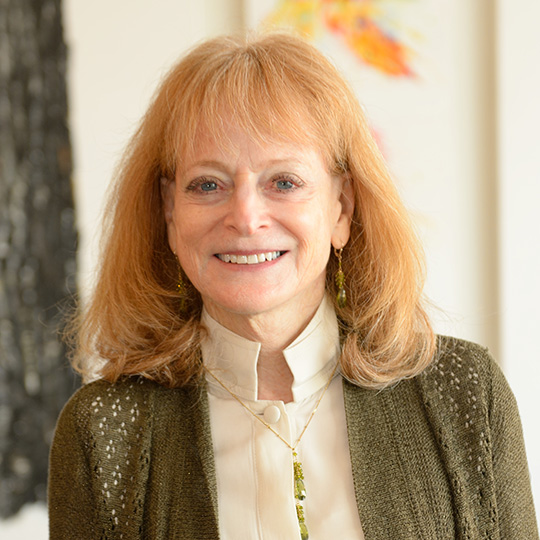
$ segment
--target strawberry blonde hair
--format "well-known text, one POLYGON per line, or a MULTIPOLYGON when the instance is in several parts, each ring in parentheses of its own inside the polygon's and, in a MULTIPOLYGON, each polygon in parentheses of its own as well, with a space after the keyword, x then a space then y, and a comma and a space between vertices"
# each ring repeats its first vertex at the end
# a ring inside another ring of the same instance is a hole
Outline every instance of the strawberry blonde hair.
MULTIPOLYGON (((200 125, 219 135, 223 130, 223 119, 232 117, 238 126, 259 141, 280 140, 319 148, 331 172, 344 175, 352 184, 355 207, 350 240, 343 251, 343 267, 346 277, 347 307, 336 309, 340 321, 342 342, 341 369, 344 376, 358 385, 377 389, 419 373, 430 363, 434 352, 434 334, 422 305, 423 255, 387 169, 354 94, 332 64, 309 43, 288 34, 274 33, 253 37, 222 37, 206 41, 192 49, 166 76, 130 142, 117 170, 104 219, 101 262, 95 287, 89 302, 71 322, 69 334, 74 341, 74 366, 85 375, 95 372, 107 380, 138 374, 170 387, 184 386, 201 375, 200 343, 205 334, 200 321, 202 298, 183 275, 186 286, 182 296, 177 292, 178 264, 169 247, 160 188, 160 178, 174 178, 176 167, 191 150, 200 125)), ((327 290, 334 299, 337 258, 331 254, 327 270, 327 290)))

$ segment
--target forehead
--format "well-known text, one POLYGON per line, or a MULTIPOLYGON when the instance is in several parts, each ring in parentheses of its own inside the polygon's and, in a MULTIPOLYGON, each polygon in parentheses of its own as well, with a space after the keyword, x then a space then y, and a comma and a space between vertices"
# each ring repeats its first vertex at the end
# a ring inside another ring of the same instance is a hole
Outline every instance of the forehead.
POLYGON ((209 132, 202 132, 195 138, 191 151, 178 161, 178 172, 183 172, 193 168, 202 167, 224 169, 248 168, 253 171, 258 171, 286 167, 292 172, 296 170, 303 171, 315 168, 326 172, 328 168, 320 150, 314 147, 288 140, 279 140, 268 138, 264 140, 257 139, 235 126, 219 134, 213 134, 209 132))
POLYGON ((307 159, 307 155, 315 153, 322 157, 324 162, 328 163, 328 147, 321 147, 321 142, 315 134, 312 126, 307 122, 295 125, 295 129, 289 129, 285 126, 281 126, 279 130, 268 130, 266 125, 261 125, 254 119, 239 118, 230 114, 221 114, 212 118, 201 118, 194 132, 185 145, 182 145, 177 157, 177 167, 183 169, 191 162, 212 159, 217 157, 230 159, 235 156, 244 158, 249 157, 254 161, 261 159, 266 161, 274 159, 279 160, 301 161, 307 159))

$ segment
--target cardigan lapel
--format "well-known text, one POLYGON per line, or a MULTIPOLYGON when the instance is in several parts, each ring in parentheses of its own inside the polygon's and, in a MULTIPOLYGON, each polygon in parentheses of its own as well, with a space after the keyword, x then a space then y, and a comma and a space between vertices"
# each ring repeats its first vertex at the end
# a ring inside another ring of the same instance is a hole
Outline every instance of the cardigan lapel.
POLYGON ((394 436, 387 418, 385 393, 357 387, 344 380, 344 396, 351 460, 356 497, 360 518, 366 540, 396 540, 406 538, 422 538, 415 535, 415 517, 409 501, 408 487, 400 465, 400 459, 396 447, 392 442, 394 436))
POLYGON ((147 488, 145 515, 145 526, 147 533, 144 537, 159 540, 183 540, 192 539, 219 540, 219 533, 217 507, 217 494, 207 395, 204 385, 171 390, 157 387, 153 395, 153 406, 151 410, 153 426, 150 466, 150 482, 147 488))
POLYGON ((438 449, 425 415, 415 384, 410 381, 403 381, 395 387, 377 391, 361 388, 344 381, 344 397, 353 477, 357 503, 361 522, 366 540, 438 540, 455 539, 450 489, 444 468, 438 457, 438 449))
MULTIPOLYGON (((205 385, 192 391, 198 393, 197 405, 194 412, 195 433, 204 476, 210 493, 210 502, 216 523, 218 523, 217 481, 210 425, 210 419, 208 395, 205 385)), ((216 538, 219 537, 216 530, 216 538)))

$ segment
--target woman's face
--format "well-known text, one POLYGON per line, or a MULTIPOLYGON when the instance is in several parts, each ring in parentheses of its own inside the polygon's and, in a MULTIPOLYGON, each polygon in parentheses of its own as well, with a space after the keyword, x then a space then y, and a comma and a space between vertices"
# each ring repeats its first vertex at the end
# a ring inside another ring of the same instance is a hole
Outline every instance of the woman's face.
POLYGON ((326 267, 332 243, 338 249, 347 243, 352 212, 352 196, 349 185, 341 178, 330 175, 317 149, 289 144, 259 144, 233 126, 225 135, 230 144, 219 146, 212 136, 205 135, 197 139, 193 153, 180 163, 174 181, 162 180, 162 188, 170 247, 175 252, 186 275, 202 296, 206 308, 212 316, 222 323, 230 313, 250 316, 285 308, 297 310, 302 306, 312 309, 320 303, 324 293, 326 267))

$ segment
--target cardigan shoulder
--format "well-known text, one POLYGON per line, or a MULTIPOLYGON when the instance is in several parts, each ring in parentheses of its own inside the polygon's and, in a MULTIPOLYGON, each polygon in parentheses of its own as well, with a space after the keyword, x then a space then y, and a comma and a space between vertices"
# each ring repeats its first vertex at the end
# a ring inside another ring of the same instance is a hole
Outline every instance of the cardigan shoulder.
POLYGON ((91 421, 92 417, 100 418, 100 412, 108 415, 112 414, 113 418, 120 417, 124 421, 128 419, 135 423, 148 403, 161 388, 158 384, 140 377, 128 377, 113 383, 99 379, 84 385, 73 394, 65 406, 60 418, 64 415, 73 414, 83 422, 91 421))
POLYGON ((416 380, 427 414, 435 433, 442 458, 446 464, 456 503, 460 515, 463 538, 538 538, 536 522, 520 419, 515 398, 501 370, 486 348, 464 340, 439 335, 437 352, 431 365, 416 380))
MULTIPOLYGON (((514 420, 519 422, 516 401, 500 368, 486 348, 472 342, 448 336, 438 336, 436 353, 430 366, 414 380, 420 388, 426 408, 435 412, 441 421, 450 425, 464 435, 467 431, 475 432, 475 428, 484 422, 491 425, 494 412, 506 414, 510 413, 514 420)), ((487 433, 480 431, 480 437, 488 437, 487 433)))
MULTIPOLYGON (((147 461, 152 437, 163 428, 162 424, 168 417, 174 417, 178 423, 192 429, 194 420, 201 411, 203 415, 207 413, 207 404, 202 387, 196 386, 170 389, 142 377, 128 377, 113 383, 100 379, 82 386, 68 401, 61 413, 57 425, 55 437, 65 437, 82 442, 89 457, 94 464, 99 464, 98 472, 105 474, 108 462, 119 464, 122 460, 121 456, 127 457, 136 455, 136 447, 140 455, 138 459, 142 462, 147 461)), ((103 478, 103 484, 109 487, 116 484, 114 471, 110 471, 112 482, 103 478)))
POLYGON ((145 482, 148 476, 149 443, 148 435, 151 431, 152 416, 150 412, 150 404, 158 386, 145 380, 132 378, 113 384, 100 380, 88 384, 82 387, 73 395, 65 406, 58 420, 50 456, 49 493, 49 522, 51 539, 93 537, 104 539, 114 538, 114 529, 124 530, 135 536, 140 521, 144 501, 136 486, 145 482))
POLYGON ((379 391, 359 387, 345 381, 344 392, 356 493, 365 533, 374 539, 431 538, 460 538, 468 540, 532 540, 538 537, 520 421, 515 399, 501 371, 486 349, 473 343, 451 337, 439 336, 433 362, 421 374, 379 391), (388 520, 397 526, 398 531, 388 528, 388 520), (396 500, 400 500, 399 511, 393 506, 396 500))
POLYGON ((151 431, 154 418, 157 411, 189 415, 197 404, 198 398, 203 395, 199 387, 190 387, 170 389, 142 377, 128 377, 113 383, 100 379, 87 384, 78 389, 65 406, 58 420, 57 432, 64 428, 81 437, 93 439, 93 447, 104 445, 116 454, 115 444, 122 446, 122 440, 128 441, 128 444, 141 439, 143 432, 151 431))
POLYGON ((438 376, 445 375, 448 383, 460 390, 460 382, 465 382, 467 378, 474 385, 488 382, 496 368, 496 363, 487 348, 473 342, 449 336, 438 335, 436 351, 432 362, 420 376, 435 380, 438 376))
POLYGON ((143 378, 131 377, 112 383, 100 380, 85 385, 74 394, 64 408, 58 421, 50 457, 49 506, 51 539, 90 538, 110 539, 117 538, 193 538, 192 531, 197 530, 200 538, 215 538, 217 509, 213 491, 214 477, 212 449, 207 417, 207 401, 201 387, 169 389, 143 378), (163 494, 171 494, 175 497, 173 514, 182 515, 176 521, 165 517, 171 513, 170 504, 165 501, 163 494), (169 529, 177 524, 173 537, 169 529), (200 479, 188 483, 187 478, 200 479), (203 505, 199 502, 202 497, 207 502, 203 505))

